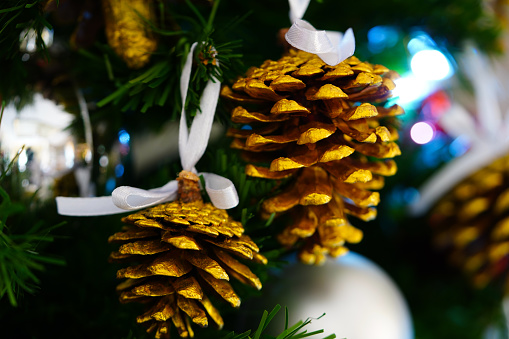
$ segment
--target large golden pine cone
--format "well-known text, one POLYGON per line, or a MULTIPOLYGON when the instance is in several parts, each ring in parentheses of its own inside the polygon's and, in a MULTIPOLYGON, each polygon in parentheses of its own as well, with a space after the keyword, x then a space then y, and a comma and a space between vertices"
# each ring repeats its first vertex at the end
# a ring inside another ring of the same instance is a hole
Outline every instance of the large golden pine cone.
POLYGON ((475 286, 481 288, 497 278, 506 278, 506 292, 509 292, 508 266, 509 262, 509 155, 497 160, 466 178, 440 200, 431 212, 430 223, 434 233, 434 242, 440 247, 451 251, 450 259, 453 263, 464 270, 466 274, 470 276, 475 286))
POLYGON ((303 262, 313 264, 323 263, 327 254, 337 256, 346 252, 345 241, 355 243, 362 239, 362 232, 347 221, 346 214, 352 215, 366 221, 376 218, 376 205, 380 202, 379 193, 369 190, 383 188, 385 176, 396 174, 396 163, 390 159, 401 153, 396 141, 398 137, 394 116, 404 113, 402 108, 396 105, 388 107, 383 106, 395 86, 393 80, 399 75, 381 65, 373 65, 351 57, 336 66, 328 66, 318 56, 300 51, 291 50, 278 61, 267 60, 258 68, 250 68, 245 78, 240 78, 231 87, 223 87, 221 95, 239 105, 232 110, 231 119, 240 127, 230 129, 229 135, 235 138, 231 147, 242 150, 248 162, 266 162, 268 166, 250 164, 246 165, 246 173, 251 176, 272 179, 293 178, 281 193, 264 201, 261 212, 266 218, 273 214, 289 213, 292 221, 278 237, 283 246, 293 247, 303 238, 305 242, 298 255, 303 262))
POLYGON ((127 261, 136 263, 117 272, 117 278, 128 278, 117 287, 121 302, 139 302, 147 305, 146 312, 137 317, 137 322, 146 324, 148 333, 155 332, 155 338, 168 338, 172 322, 181 337, 194 337, 191 321, 205 328, 211 319, 220 329, 224 321, 205 293, 206 290, 221 297, 234 307, 240 306, 240 299, 228 281, 231 276, 243 283, 259 289, 262 287, 260 280, 248 267, 234 257, 265 264, 268 260, 259 253, 257 245, 247 236, 241 223, 233 220, 226 212, 200 200, 185 201, 185 193, 181 199, 132 214, 122 219, 125 224, 123 231, 110 236, 109 241, 123 243, 118 250, 109 256, 112 261, 127 261))
POLYGON ((147 24, 143 19, 152 21, 155 19, 155 15, 152 1, 140 0, 102 0, 105 25, 105 31, 108 43, 116 53, 119 56, 124 60, 129 68, 136 69, 140 68, 148 63, 151 55, 157 48, 157 40, 149 29, 147 24))

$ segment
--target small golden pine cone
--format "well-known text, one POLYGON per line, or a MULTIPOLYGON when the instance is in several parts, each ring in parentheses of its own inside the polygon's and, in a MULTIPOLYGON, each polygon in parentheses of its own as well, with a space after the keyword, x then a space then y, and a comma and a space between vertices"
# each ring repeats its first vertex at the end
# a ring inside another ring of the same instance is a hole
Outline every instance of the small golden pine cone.
POLYGON ((243 155, 249 163, 246 167, 246 173, 251 176, 276 180, 290 178, 281 193, 266 200, 261 207, 263 217, 290 212, 292 222, 278 237, 283 245, 292 247, 302 239, 306 242, 299 252, 302 262, 319 264, 323 262, 326 254, 336 256, 346 252, 345 242, 359 242, 362 238, 362 232, 348 223, 346 213, 367 221, 376 217, 376 206, 380 201, 379 193, 370 191, 383 188, 383 176, 395 175, 396 165, 392 158, 400 154, 399 146, 395 142, 398 138, 397 123, 394 117, 405 112, 397 105, 387 107, 383 105, 390 96, 397 74, 383 66, 370 64, 351 57, 336 66, 328 66, 318 56, 300 51, 291 50, 278 61, 267 60, 258 68, 251 68, 245 77, 237 80, 233 85, 222 89, 222 96, 239 105, 232 110, 231 119, 239 127, 230 129, 228 133, 233 138, 232 147, 243 151, 243 155), (265 162, 268 166, 252 164, 265 162))
POLYGON ((451 262, 462 269, 471 278, 475 286, 482 288, 495 279, 500 278, 506 279, 506 292, 509 292, 509 278, 508 274, 509 262, 509 155, 498 159, 491 164, 479 170, 463 180, 442 198, 433 209, 430 216, 430 224, 433 230, 435 244, 440 248, 449 250, 451 262))
POLYGON ((234 257, 266 264, 267 260, 259 251, 257 246, 244 232, 242 224, 231 219, 226 212, 201 201, 183 202, 179 200, 132 214, 122 219, 125 224, 123 231, 110 236, 109 241, 122 243, 117 252, 110 254, 110 261, 127 261, 136 263, 117 271, 117 278, 128 278, 116 288, 120 293, 120 302, 136 301, 147 305, 146 312, 137 318, 137 322, 146 324, 149 332, 155 332, 155 338, 169 338, 169 332, 172 322, 181 337, 194 337, 191 321, 202 327, 207 327, 210 319, 221 329, 223 321, 218 311, 212 304, 205 293, 207 291, 218 295, 235 307, 240 306, 240 300, 228 281, 231 276, 243 283, 258 289, 262 287, 260 280, 249 268, 234 257))
POLYGON ((148 63, 151 55, 157 48, 157 41, 152 33, 149 31, 144 19, 153 21, 155 17, 154 9, 151 1, 139 0, 102 0, 105 23, 105 31, 108 43, 116 53, 119 56, 124 60, 129 68, 134 69, 139 69, 148 63))

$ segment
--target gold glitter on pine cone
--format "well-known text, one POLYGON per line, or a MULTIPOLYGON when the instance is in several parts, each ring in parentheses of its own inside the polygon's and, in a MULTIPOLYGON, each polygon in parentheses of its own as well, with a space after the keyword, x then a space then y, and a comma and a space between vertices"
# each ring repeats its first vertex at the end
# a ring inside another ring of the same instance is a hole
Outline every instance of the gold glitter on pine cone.
POLYGON ((465 273, 471 277, 475 286, 481 288, 497 278, 505 278, 506 292, 509 292, 509 278, 508 274, 509 256, 509 156, 505 156, 476 172, 461 182, 438 202, 432 211, 430 218, 430 224, 434 231, 434 239, 437 246, 452 251, 450 256, 452 263, 463 269, 465 273))
POLYGON ((108 43, 112 48, 126 63, 129 68, 136 69, 140 68, 148 63, 151 55, 157 48, 157 41, 148 29, 147 25, 143 20, 153 21, 155 16, 151 1, 139 0, 102 0, 105 23, 105 30, 108 43))
POLYGON ((383 176, 395 175, 396 165, 392 158, 400 154, 399 146, 394 142, 398 139, 397 124, 394 117, 404 113, 402 108, 396 105, 385 107, 385 103, 395 86, 393 80, 399 76, 382 65, 375 65, 350 57, 336 66, 328 66, 318 56, 300 51, 291 50, 278 61, 267 60, 258 68, 251 68, 245 77, 238 79, 231 87, 223 87, 221 95, 237 105, 232 111, 230 119, 239 126, 229 130, 229 136, 233 137, 232 147, 243 151, 244 158, 250 163, 246 167, 246 173, 251 176, 272 179, 293 178, 281 193, 266 200, 262 207, 262 214, 267 218, 273 213, 279 214, 288 213, 292 222, 278 237, 282 244, 289 247, 296 245, 302 238, 306 241, 299 254, 303 262, 313 264, 323 263, 327 254, 334 256, 346 253, 345 242, 355 243, 362 239, 362 233, 348 222, 346 215, 352 215, 366 221, 376 218, 376 206, 380 201, 379 193, 370 191, 380 189, 384 186, 383 176))
MULTIPOLYGON (((260 280, 248 267, 234 257, 266 264, 267 260, 259 251, 257 246, 244 232, 242 224, 229 217, 225 210, 218 209, 208 203, 203 203, 201 199, 187 202, 180 200, 160 205, 128 216, 122 219, 125 225, 122 231, 111 236, 108 241, 122 243, 118 251, 110 254, 110 260, 135 263, 118 271, 117 278, 127 278, 116 288, 120 293, 120 302, 139 302, 147 305, 146 312, 137 318, 137 322, 147 325, 147 332, 155 332, 155 338, 168 338, 171 325, 175 326, 181 337, 193 337, 192 322, 202 327, 208 326, 210 319, 220 329, 223 325, 223 319, 204 292, 209 291, 219 296, 234 307, 240 306, 240 299, 228 281, 232 277, 257 289, 262 287, 260 280)), ((178 180, 187 184, 181 185, 179 195, 186 196, 182 190, 194 190, 189 188, 189 180, 178 180)), ((184 174, 181 178, 189 179, 184 174)))

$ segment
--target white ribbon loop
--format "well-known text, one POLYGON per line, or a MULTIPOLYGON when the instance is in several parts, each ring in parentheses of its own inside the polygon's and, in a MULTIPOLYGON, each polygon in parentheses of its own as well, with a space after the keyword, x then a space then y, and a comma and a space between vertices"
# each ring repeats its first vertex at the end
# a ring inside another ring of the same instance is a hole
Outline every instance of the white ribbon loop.
POLYGON ((185 107, 185 103, 187 95, 188 86, 191 74, 193 51, 197 45, 196 41, 191 47, 190 51, 182 72, 181 83, 182 109, 179 132, 179 152, 183 169, 191 172, 204 153, 206 149, 210 135, 215 111, 217 104, 221 86, 220 82, 215 78, 208 81, 202 95, 200 102, 200 112, 197 112, 189 132, 187 127, 185 107))
POLYGON ((335 66, 347 58, 353 55, 355 50, 355 38, 351 27, 346 31, 344 35, 340 32, 332 31, 316 30, 309 22, 302 20, 296 20, 285 36, 288 43, 292 46, 300 50, 317 55, 326 63, 331 66, 335 66))
POLYGON ((201 173, 204 177, 206 186, 206 190, 212 202, 217 208, 222 209, 229 209, 234 207, 238 205, 239 201, 238 194, 233 183, 228 179, 218 175, 211 173, 201 173))
POLYGON ((135 210, 145 208, 160 203, 175 200, 177 195, 178 184, 175 180, 168 183, 162 187, 150 190, 145 190, 127 186, 122 186, 115 189, 112 194, 113 203, 118 207, 124 210, 135 210))
POLYGON ((289 18, 290 16, 290 20, 293 24, 296 20, 298 20, 302 19, 309 5, 310 1, 311 0, 289 0, 290 9, 289 18))

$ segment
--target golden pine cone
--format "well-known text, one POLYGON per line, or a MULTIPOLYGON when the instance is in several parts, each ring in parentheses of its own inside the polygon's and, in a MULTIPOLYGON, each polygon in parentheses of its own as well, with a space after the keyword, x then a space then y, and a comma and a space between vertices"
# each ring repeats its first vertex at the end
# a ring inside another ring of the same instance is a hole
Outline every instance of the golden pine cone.
POLYGON ((172 322, 181 337, 194 337, 191 321, 203 327, 208 326, 209 318, 220 328, 224 325, 222 318, 205 293, 207 289, 214 292, 236 308, 240 305, 240 300, 228 281, 230 276, 259 290, 262 286, 260 279, 234 256, 266 264, 267 260, 264 256, 258 253, 259 249, 247 235, 243 235, 244 229, 241 223, 231 219, 226 212, 201 201, 184 202, 180 200, 154 207, 125 217, 121 220, 127 224, 122 231, 111 236, 108 242, 119 242, 123 243, 117 252, 113 252, 109 258, 113 261, 135 261, 136 264, 119 270, 116 278, 128 278, 117 287, 121 302, 136 301, 147 305, 147 311, 137 318, 137 322, 148 325, 147 332, 155 332, 155 338, 169 338, 169 332, 172 322))
POLYGON ((119 56, 124 60, 129 68, 133 69, 137 69, 142 67, 148 63, 151 55, 157 48, 157 41, 151 32, 147 28, 147 24, 143 22, 143 18, 153 21, 155 17, 154 10, 150 1, 140 0, 102 0, 105 23, 105 31, 108 43, 116 53, 119 56))
POLYGON ((470 276, 475 286, 482 288, 495 279, 505 277, 506 291, 509 292, 509 277, 507 276, 509 260, 509 155, 498 159, 491 164, 479 170, 462 181, 439 201, 431 212, 430 223, 434 233, 434 241, 437 246, 451 251, 450 258, 453 263, 464 270, 466 274, 470 276))
POLYGON ((229 135, 234 138, 232 148, 241 149, 248 162, 269 163, 268 167, 251 164, 246 165, 246 173, 251 176, 272 179, 293 178, 288 186, 279 194, 264 201, 261 213, 267 218, 273 213, 280 214, 289 212, 292 222, 278 237, 282 244, 289 247, 293 246, 301 239, 305 239, 305 244, 300 250, 299 258, 306 263, 322 264, 326 254, 336 256, 346 252, 345 242, 359 242, 362 238, 362 232, 348 223, 346 215, 352 215, 366 221, 376 218, 376 206, 379 202, 379 193, 369 190, 382 188, 384 184, 383 176, 393 175, 396 171, 396 163, 390 159, 401 153, 395 141, 399 138, 393 116, 405 113, 397 104, 386 108, 384 104, 395 86, 393 80, 399 75, 381 65, 373 65, 351 57, 335 66, 327 66, 318 56, 300 51, 291 50, 278 61, 267 60, 258 68, 250 68, 245 78, 240 78, 231 87, 223 87, 222 96, 239 105, 232 110, 231 118, 234 123, 247 126, 229 129, 229 135))

